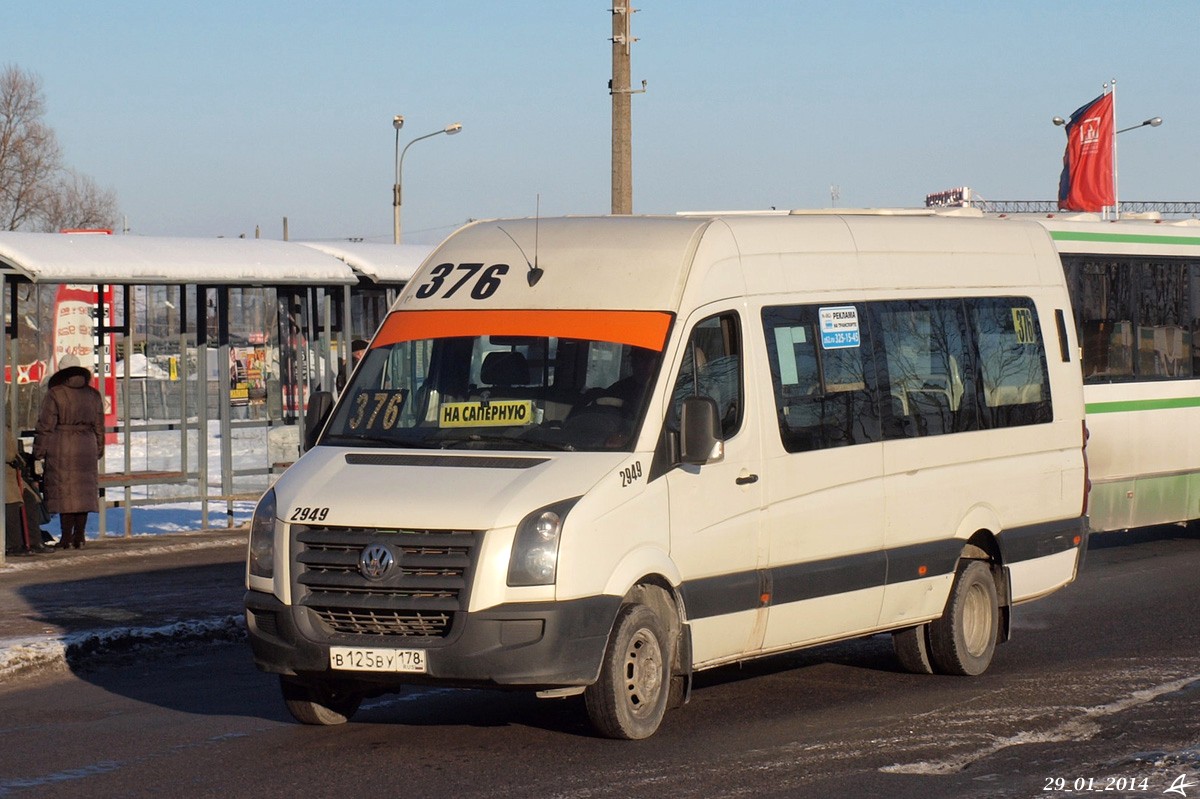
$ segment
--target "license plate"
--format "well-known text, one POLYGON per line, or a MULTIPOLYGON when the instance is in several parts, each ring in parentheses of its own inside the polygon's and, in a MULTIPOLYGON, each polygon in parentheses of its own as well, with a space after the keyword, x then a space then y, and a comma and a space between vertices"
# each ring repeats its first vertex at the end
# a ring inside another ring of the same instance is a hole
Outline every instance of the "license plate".
POLYGON ((349 647, 330 647, 330 667, 335 670, 378 672, 425 673, 427 669, 425 651, 417 649, 398 649, 382 648, 376 649, 349 647))

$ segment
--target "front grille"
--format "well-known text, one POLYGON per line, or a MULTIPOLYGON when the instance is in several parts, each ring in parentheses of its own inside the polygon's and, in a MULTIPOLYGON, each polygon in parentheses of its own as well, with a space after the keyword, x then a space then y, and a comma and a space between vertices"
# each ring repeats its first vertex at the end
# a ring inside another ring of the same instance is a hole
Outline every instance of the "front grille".
POLYGON ((357 634, 444 637, 449 630, 453 614, 446 613, 433 614, 390 612, 325 607, 313 609, 326 625, 339 632, 357 634))
POLYGON ((467 593, 480 538, 477 532, 461 531, 326 527, 300 527, 295 530, 294 565, 297 604, 309 608, 332 633, 359 635, 442 638, 450 634, 456 614, 467 609, 467 593), (394 566, 380 579, 368 579, 359 570, 359 555, 371 544, 383 544, 394 557, 394 566))

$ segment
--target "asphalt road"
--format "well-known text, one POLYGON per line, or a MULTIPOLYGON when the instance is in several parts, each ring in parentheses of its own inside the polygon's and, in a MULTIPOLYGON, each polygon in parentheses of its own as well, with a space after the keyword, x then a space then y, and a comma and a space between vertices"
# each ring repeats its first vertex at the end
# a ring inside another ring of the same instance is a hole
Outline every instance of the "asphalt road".
POLYGON ((582 797, 941 797, 1200 796, 1200 539, 1177 537, 1092 549, 1080 580, 1061 593, 1017 609, 1013 640, 1000 648, 991 670, 979 678, 929 677, 900 673, 886 637, 877 637, 703 674, 688 706, 669 714, 657 736, 639 743, 592 738, 577 700, 540 701, 524 695, 482 691, 424 690, 369 701, 348 726, 307 728, 289 721, 273 678, 255 671, 245 646, 225 643, 161 658, 129 653, 76 673, 40 674, 0 688, 0 796, 63 797, 227 797, 582 797))

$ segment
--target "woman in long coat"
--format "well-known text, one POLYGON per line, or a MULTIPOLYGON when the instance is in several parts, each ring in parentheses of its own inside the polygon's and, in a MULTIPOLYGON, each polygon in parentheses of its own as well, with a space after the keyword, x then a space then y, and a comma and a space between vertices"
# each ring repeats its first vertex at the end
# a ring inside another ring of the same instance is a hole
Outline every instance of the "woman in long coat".
POLYGON ((35 459, 45 458, 45 502, 50 513, 59 513, 62 535, 57 547, 83 547, 88 513, 98 511, 98 460, 103 457, 105 436, 103 398, 91 384, 91 372, 82 366, 70 365, 54 374, 48 384, 49 388, 41 407, 34 440, 33 455, 35 459))

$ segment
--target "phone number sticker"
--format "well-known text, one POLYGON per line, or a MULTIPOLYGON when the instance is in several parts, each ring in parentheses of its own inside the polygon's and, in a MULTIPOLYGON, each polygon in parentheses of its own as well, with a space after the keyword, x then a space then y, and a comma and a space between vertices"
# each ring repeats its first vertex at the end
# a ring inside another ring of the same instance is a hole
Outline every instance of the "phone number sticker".
POLYGON ((839 306, 818 308, 821 341, 823 349, 855 348, 860 346, 860 328, 857 310, 856 306, 839 306))

